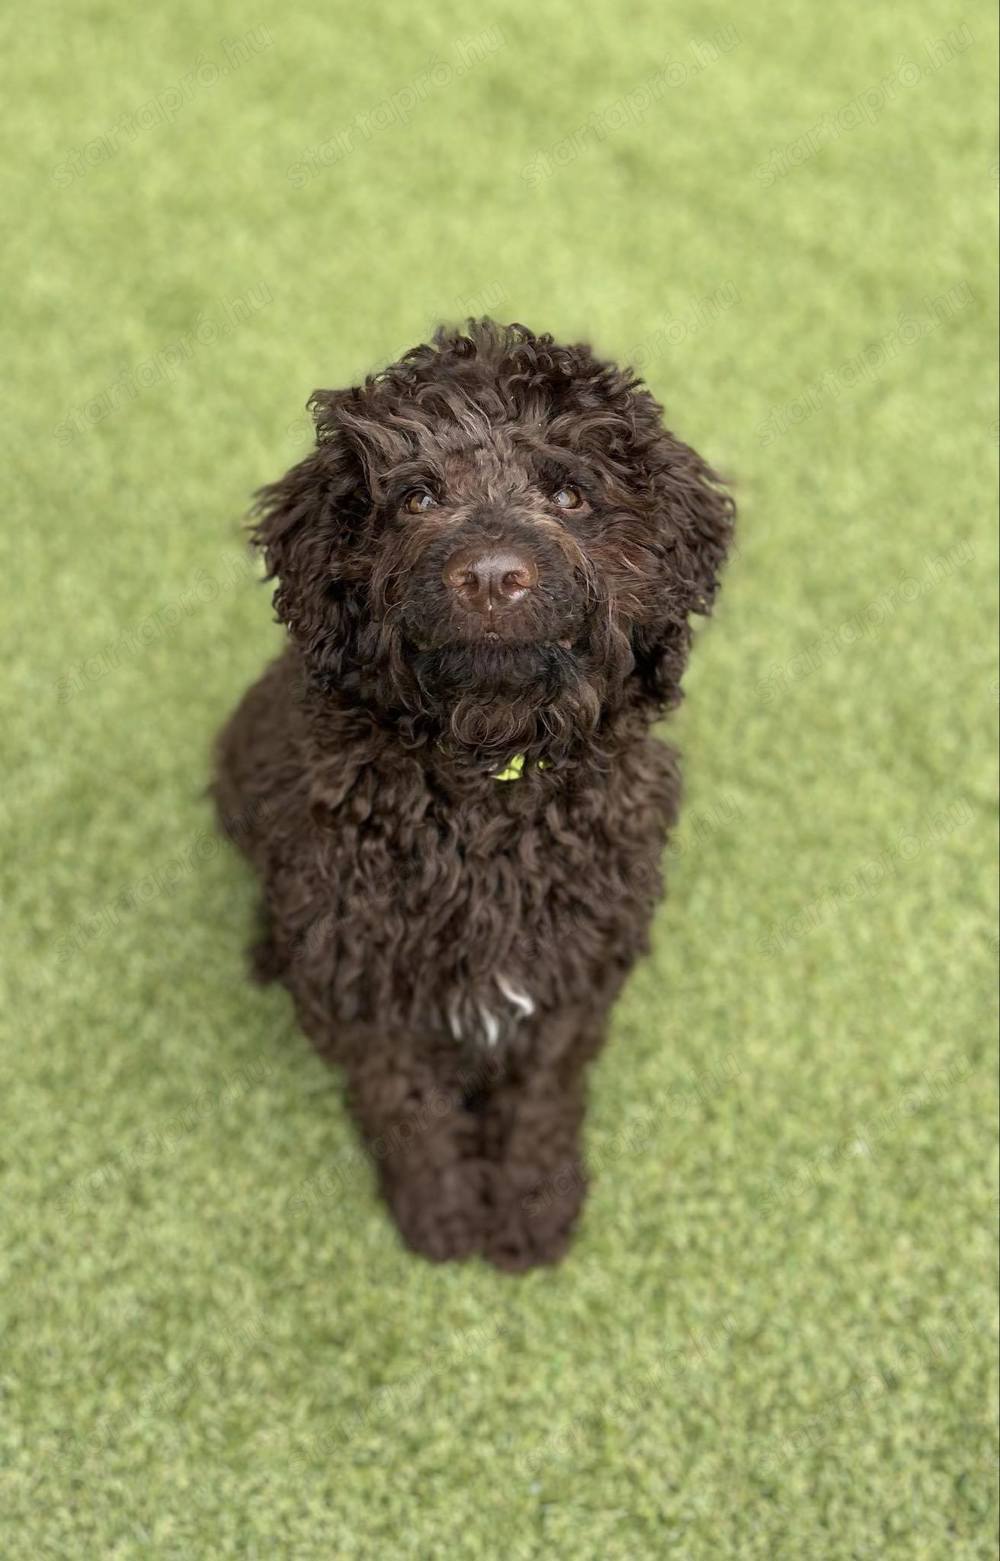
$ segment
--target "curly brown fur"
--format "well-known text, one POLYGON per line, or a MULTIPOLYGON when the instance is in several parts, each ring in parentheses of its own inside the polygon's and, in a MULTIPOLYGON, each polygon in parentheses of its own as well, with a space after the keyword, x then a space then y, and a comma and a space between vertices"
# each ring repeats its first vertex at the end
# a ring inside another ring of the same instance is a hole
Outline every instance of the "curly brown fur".
POLYGON ((263 879, 265 928, 254 958, 259 976, 283 980, 315 1045, 345 1070, 348 1098, 404 1239, 435 1260, 478 1254, 517 1270, 561 1256, 584 1194, 578 1135, 584 1110, 584 1066, 602 1044, 609 1007, 645 943, 660 884, 659 857, 680 800, 676 755, 650 735, 650 722, 679 700, 693 614, 709 611, 732 529, 733 505, 710 467, 663 426, 661 408, 633 375, 596 359, 588 348, 483 320, 436 336, 357 389, 315 392, 316 449, 259 497, 255 540, 263 550, 289 647, 244 698, 219 740, 215 791, 220 815, 263 879), (516 754, 525 757, 520 779, 495 779, 516 754))

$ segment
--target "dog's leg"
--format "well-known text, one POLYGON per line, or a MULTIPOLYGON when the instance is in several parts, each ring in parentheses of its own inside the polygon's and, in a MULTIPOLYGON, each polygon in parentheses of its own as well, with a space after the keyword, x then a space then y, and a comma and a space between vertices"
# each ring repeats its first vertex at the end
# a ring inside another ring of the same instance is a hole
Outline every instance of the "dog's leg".
POLYGON ((435 1261, 464 1258, 482 1250, 488 1229, 491 1168, 483 1157, 480 1119, 467 1105, 462 1075, 453 1042, 446 1040, 442 1045, 397 1037, 389 1044, 366 1044, 362 1055, 355 1054, 347 1068, 349 1102, 377 1166, 381 1189, 405 1241, 415 1250, 435 1261))
POLYGON ((576 1016, 551 1017, 546 1028, 574 1033, 566 1045, 560 1036, 557 1056, 546 1058, 544 1044, 533 1049, 535 1055, 518 1062, 510 1077, 494 1089, 484 1122, 486 1148, 494 1167, 494 1209, 484 1255, 497 1266, 514 1272, 561 1259, 586 1195, 587 1177, 579 1140, 586 1102, 584 1067, 603 1039, 603 1026, 576 1016))

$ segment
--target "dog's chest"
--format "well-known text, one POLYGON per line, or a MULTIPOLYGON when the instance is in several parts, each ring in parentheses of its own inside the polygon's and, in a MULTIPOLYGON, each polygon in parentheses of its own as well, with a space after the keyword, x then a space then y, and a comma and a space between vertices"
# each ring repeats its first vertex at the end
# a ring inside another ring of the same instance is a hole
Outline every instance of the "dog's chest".
POLYGON ((674 774, 668 750, 656 746, 652 761, 613 776, 614 782, 571 787, 536 774, 474 798, 455 800, 413 780, 404 788, 398 775, 363 774, 322 833, 323 948, 329 950, 328 994, 343 1017, 397 1017, 443 1024, 456 1041, 478 1040, 490 1045, 547 1010, 586 996, 611 969, 624 971, 641 950, 659 887, 659 859, 674 801, 674 774))

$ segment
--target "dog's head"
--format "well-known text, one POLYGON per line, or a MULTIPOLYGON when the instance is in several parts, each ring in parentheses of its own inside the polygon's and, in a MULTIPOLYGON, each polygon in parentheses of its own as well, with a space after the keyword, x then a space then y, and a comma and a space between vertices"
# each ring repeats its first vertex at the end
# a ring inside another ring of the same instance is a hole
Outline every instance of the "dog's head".
POLYGON ((317 448, 259 497, 255 537, 278 584, 275 607, 301 651, 314 683, 382 712, 488 766, 519 752, 556 761, 610 715, 631 705, 654 711, 676 702, 690 636, 689 615, 709 611, 732 528, 734 505, 709 466, 663 427, 660 407, 635 376, 595 359, 587 345, 560 346, 549 337, 483 320, 463 332, 444 330, 357 389, 315 392, 310 403, 317 427, 317 448))

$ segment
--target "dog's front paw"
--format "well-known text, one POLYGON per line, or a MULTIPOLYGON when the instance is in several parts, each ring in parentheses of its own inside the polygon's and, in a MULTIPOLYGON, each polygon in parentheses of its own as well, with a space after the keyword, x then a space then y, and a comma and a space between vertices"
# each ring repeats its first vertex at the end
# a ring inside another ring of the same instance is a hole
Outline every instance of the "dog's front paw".
POLYGON ((402 1237, 413 1250, 435 1262, 463 1259, 482 1252, 487 1234, 492 1166, 473 1159, 459 1159, 445 1166, 402 1175, 384 1190, 402 1237))
POLYGON ((587 1176, 580 1159, 572 1159, 556 1169, 543 1172, 526 1167, 500 1166, 496 1186, 494 1211, 483 1255, 497 1267, 512 1272, 519 1272, 543 1264, 554 1264, 564 1256, 586 1194, 587 1176))

